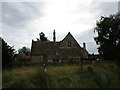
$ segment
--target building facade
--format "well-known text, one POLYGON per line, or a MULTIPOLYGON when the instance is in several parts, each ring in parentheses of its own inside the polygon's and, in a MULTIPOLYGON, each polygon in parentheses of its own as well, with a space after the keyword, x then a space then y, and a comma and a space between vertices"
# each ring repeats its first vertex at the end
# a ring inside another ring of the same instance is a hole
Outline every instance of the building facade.
POLYGON ((70 57, 76 58, 81 57, 79 58, 84 58, 88 57, 88 53, 85 47, 86 47, 85 42, 83 45, 84 47, 82 48, 75 39, 70 32, 69 32, 63 40, 58 42, 59 41, 56 41, 55 31, 54 29, 53 36, 53 41, 33 41, 32 39, 31 54, 32 58, 32 62, 41 62, 45 60, 64 60, 70 57))

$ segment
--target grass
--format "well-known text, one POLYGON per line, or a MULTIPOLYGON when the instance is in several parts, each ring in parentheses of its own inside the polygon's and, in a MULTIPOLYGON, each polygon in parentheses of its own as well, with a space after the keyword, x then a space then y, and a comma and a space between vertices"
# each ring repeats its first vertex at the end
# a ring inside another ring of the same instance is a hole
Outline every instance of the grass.
POLYGON ((0 89, 2 89, 2 71, 0 71, 0 89))
POLYGON ((51 82, 49 85, 50 88, 54 88, 67 87, 67 88, 70 87, 74 87, 74 83, 72 82, 79 77, 78 76, 77 74, 79 73, 80 69, 80 67, 73 65, 75 66, 71 66, 65 65, 67 66, 59 66, 61 67, 57 66, 59 67, 48 66, 48 75, 49 79, 48 77, 49 81, 50 82, 51 82), (73 81, 73 77, 75 77, 75 78, 73 81))
POLYGON ((108 63, 110 64, 92 65, 91 67, 93 68, 93 72, 89 72, 87 71, 87 67, 91 65, 88 64, 84 65, 83 66, 84 71, 83 69, 82 71, 79 65, 72 65, 54 66, 47 66, 47 78, 45 77, 46 75, 43 70, 43 67, 39 66, 19 67, 21 68, 8 69, 10 70, 7 69, 3 71, 3 88, 47 88, 45 87, 52 88, 105 88, 118 88, 118 70, 119 72, 117 65, 116 65, 112 63, 108 63), (100 83, 102 83, 100 80, 100 73, 101 71, 105 71, 107 74, 108 80, 108 84, 105 85, 105 86, 100 83), (109 66, 110 65, 111 65, 115 68, 110 69, 109 66))
MULTIPOLYGON (((100 67, 96 65, 92 66, 93 68, 93 72, 89 72, 88 73, 87 68, 89 65, 85 65, 83 66, 84 70, 82 71, 80 67, 77 65, 73 65, 67 66, 67 65, 65 66, 57 67, 49 66, 48 68, 48 72, 49 82, 51 82, 49 86, 51 87, 49 88, 59 88, 61 87, 66 88, 70 87, 68 88, 97 88, 106 87, 110 88, 114 87, 112 88, 117 88, 118 86, 118 81, 116 80, 118 80, 117 76, 118 78, 117 71, 118 73, 117 69, 116 64, 113 70, 109 70, 109 68, 105 67, 107 68, 100 68, 100 67), (108 76, 108 78, 110 82, 108 85, 104 86, 99 83, 100 76, 100 72, 103 71, 107 72, 108 76)), ((106 66, 108 66, 107 64, 106 66)))
POLYGON ((25 67, 17 68, 10 70, 4 70, 3 73, 3 88, 22 88, 20 87, 25 88, 39 88, 43 87, 45 83, 43 82, 44 80, 44 74, 42 68, 43 67, 38 66, 34 66, 36 67, 25 67))

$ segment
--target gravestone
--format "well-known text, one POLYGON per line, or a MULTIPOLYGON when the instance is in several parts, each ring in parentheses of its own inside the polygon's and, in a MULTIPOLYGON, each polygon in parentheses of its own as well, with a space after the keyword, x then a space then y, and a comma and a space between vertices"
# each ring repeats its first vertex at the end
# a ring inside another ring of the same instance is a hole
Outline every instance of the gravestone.
POLYGON ((81 62, 79 62, 81 70, 83 70, 83 59, 82 61, 80 57, 79 60, 81 62))
POLYGON ((46 64, 43 64, 43 67, 46 68, 46 64))
POLYGON ((48 86, 49 82, 48 84, 48 78, 47 71, 46 64, 43 64, 44 75, 46 84, 47 89, 49 85, 48 86))
POLYGON ((103 71, 101 71, 100 74, 100 84, 104 86, 108 84, 108 82, 107 73, 103 71))
POLYGON ((44 70, 47 74, 47 69, 45 68, 44 69, 44 70))
POLYGON ((88 66, 87 70, 89 71, 87 72, 92 72, 93 70, 91 66, 88 66))
POLYGON ((95 63, 95 61, 92 61, 93 66, 95 63))

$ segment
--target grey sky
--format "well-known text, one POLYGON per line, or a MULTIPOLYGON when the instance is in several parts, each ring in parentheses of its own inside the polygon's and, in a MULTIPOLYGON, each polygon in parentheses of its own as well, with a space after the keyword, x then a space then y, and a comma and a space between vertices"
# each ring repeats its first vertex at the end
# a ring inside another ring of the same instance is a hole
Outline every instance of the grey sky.
MULTIPOLYGON (((93 33, 94 28, 96 25, 96 20, 100 20, 100 16, 107 16, 111 14, 115 14, 117 12, 118 8, 118 2, 95 2, 95 0, 89 0, 89 2, 85 2, 86 0, 84 2, 80 0, 73 0, 67 1, 69 0, 60 1, 62 0, 57 1, 53 0, 49 0, 49 2, 4 2, 0 3, 1 6, 2 4, 2 7, 0 7, 0 11, 2 12, 2 21, 0 18, 2 25, 2 32, 0 32, 0 35, 7 41, 9 45, 11 45, 15 47, 15 49, 21 48, 23 46, 31 47, 31 43, 32 39, 37 40, 35 39, 39 37, 39 33, 42 32, 44 32, 46 36, 47 36, 49 40, 52 40, 52 35, 54 28, 56 31, 56 36, 58 41, 62 40, 69 31, 71 32, 73 36, 74 36, 81 46, 82 46, 82 43, 85 42, 87 43, 87 49, 89 52, 90 53, 97 53, 97 47, 98 47, 95 43, 93 39, 96 35, 97 34, 93 33)), ((1 28, 1 24, 0 26, 1 28)))

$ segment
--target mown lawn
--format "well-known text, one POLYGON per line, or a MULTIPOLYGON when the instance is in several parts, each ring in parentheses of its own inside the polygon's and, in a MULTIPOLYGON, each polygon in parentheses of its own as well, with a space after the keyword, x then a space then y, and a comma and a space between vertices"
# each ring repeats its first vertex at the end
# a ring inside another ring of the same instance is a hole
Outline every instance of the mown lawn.
POLYGON ((117 65, 111 63, 107 64, 95 65, 90 66, 93 68, 93 72, 89 72, 87 71, 87 67, 91 65, 83 65, 83 69, 82 71, 79 65, 72 65, 54 66, 47 66, 47 74, 43 71, 43 67, 41 66, 31 66, 27 67, 27 66, 11 69, 5 69, 3 72, 3 79, 2 84, 3 88, 47 88, 45 87, 52 88, 104 88, 102 87, 111 88, 118 88, 118 70, 119 72, 117 65), (100 81, 100 72, 104 72, 102 71, 106 72, 107 76, 108 83, 103 85, 102 83, 104 82, 100 81), (111 68, 108 66, 110 65, 114 66, 111 68))

